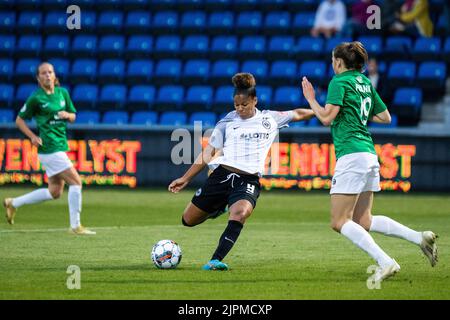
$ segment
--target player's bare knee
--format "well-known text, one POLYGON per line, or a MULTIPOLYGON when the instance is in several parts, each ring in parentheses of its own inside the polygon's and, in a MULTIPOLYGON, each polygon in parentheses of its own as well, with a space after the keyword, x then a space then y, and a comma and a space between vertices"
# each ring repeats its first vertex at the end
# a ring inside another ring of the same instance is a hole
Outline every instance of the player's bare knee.
POLYGON ((58 199, 62 196, 63 190, 61 189, 49 189, 49 191, 51 195, 54 200, 58 199))
POLYGON ((246 220, 251 214, 251 210, 245 209, 238 209, 238 210, 230 214, 230 220, 233 220, 241 222, 243 224, 244 224, 246 220))

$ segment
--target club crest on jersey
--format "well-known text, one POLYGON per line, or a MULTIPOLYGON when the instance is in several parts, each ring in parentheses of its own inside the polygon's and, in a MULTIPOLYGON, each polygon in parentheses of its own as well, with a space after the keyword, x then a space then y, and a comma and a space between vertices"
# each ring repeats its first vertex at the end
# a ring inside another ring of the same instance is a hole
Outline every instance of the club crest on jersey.
POLYGON ((64 106, 66 105, 65 100, 61 100, 60 102, 60 106, 62 107, 66 107, 64 106))
POLYGON ((363 83, 363 80, 361 76, 357 76, 356 79, 359 83, 363 83))
POLYGON ((201 192, 202 192, 202 188, 201 188, 197 190, 195 194, 195 196, 200 196, 201 192))
POLYGON ((270 122, 267 118, 263 118, 262 123, 263 127, 268 130, 271 128, 271 124, 270 122))

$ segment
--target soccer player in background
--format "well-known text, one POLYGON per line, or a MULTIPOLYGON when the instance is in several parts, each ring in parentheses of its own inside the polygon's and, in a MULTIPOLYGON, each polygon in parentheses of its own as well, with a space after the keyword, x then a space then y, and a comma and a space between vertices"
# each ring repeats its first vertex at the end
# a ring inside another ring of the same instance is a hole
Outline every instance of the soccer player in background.
POLYGON ((337 162, 331 188, 331 227, 346 237, 376 260, 379 267, 373 278, 377 281, 382 281, 400 270, 400 266, 378 246, 367 231, 371 231, 405 239, 419 246, 428 258, 432 266, 436 265, 437 257, 436 235, 432 231, 417 232, 385 216, 372 216, 373 192, 380 191, 379 163, 371 136, 367 128, 367 121, 372 121, 380 123, 390 123, 391 119, 389 111, 367 77, 361 73, 368 59, 368 54, 360 42, 341 43, 332 52, 332 63, 335 74, 329 85, 327 99, 325 107, 321 107, 315 98, 315 91, 311 83, 304 77, 302 82, 303 94, 319 120, 326 126, 331 126, 331 131, 335 148, 337 162))
POLYGON ((235 88, 234 95, 234 104, 235 110, 229 113, 217 123, 210 138, 209 143, 198 157, 195 162, 182 177, 175 180, 168 187, 169 191, 177 193, 187 186, 190 181, 208 165, 213 171, 204 184, 196 193, 182 215, 182 224, 191 227, 202 223, 207 219, 216 217, 223 213, 227 204, 229 209, 229 217, 228 224, 220 238, 219 243, 209 262, 203 266, 203 270, 228 270, 228 266, 222 261, 232 248, 239 236, 244 224, 253 212, 260 193, 260 184, 259 180, 264 170, 265 161, 271 146, 280 128, 287 127, 289 122, 310 119, 314 114, 310 109, 299 109, 283 112, 265 110, 261 111, 256 108, 257 103, 256 82, 252 74, 246 73, 239 73, 233 76, 232 81, 235 88))
POLYGON ((67 122, 74 122, 76 118, 76 110, 66 89, 61 88, 53 67, 50 63, 44 62, 38 66, 36 76, 39 87, 26 101, 16 119, 16 125, 31 141, 33 145, 38 147, 38 155, 40 162, 44 167, 48 178, 48 188, 41 188, 16 198, 6 198, 3 202, 6 209, 6 216, 8 223, 14 224, 14 218, 18 208, 24 205, 39 203, 44 201, 57 199, 62 195, 65 182, 69 185, 68 197, 70 220, 70 232, 77 235, 94 235, 95 232, 87 229, 80 224, 80 217, 82 202, 82 185, 80 177, 66 153, 68 146, 66 134, 67 122), (36 121, 39 133, 38 135, 31 131, 25 121, 34 117, 36 121))

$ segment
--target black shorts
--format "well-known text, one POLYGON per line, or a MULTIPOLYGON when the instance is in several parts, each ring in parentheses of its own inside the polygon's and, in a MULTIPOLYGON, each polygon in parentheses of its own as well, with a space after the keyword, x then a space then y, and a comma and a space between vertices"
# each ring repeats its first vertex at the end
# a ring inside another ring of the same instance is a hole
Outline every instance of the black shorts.
POLYGON ((230 206, 240 200, 248 200, 255 209, 257 200, 260 194, 261 187, 258 176, 247 174, 239 174, 228 170, 221 166, 213 171, 204 184, 196 193, 192 199, 193 204, 202 210, 210 214, 220 210, 224 211, 227 205, 230 206))

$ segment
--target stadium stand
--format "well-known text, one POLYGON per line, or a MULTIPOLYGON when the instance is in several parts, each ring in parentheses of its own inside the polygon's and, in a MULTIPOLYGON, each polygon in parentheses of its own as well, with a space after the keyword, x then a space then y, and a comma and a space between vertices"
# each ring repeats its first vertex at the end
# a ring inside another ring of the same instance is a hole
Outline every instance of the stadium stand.
MULTIPOLYGON (((430 1, 431 18, 435 26, 434 36, 430 38, 404 34, 390 35, 385 32, 367 32, 356 37, 312 38, 310 34, 319 0, 279 0, 267 1, 245 0, 127 0, 101 1, 79 0, 72 3, 82 6, 81 30, 67 30, 66 25, 66 0, 35 1, 10 1, 0 8, 0 98, 1 122, 14 121, 14 117, 30 92, 36 88, 34 75, 39 61, 46 60, 52 62, 62 83, 69 88, 76 107, 81 110, 78 123, 125 123, 146 125, 163 124, 190 124, 194 119, 217 120, 225 111, 233 109, 231 78, 238 71, 252 72, 256 77, 259 108, 282 109, 306 106, 299 87, 301 76, 306 75, 318 89, 318 100, 325 102, 327 85, 333 74, 331 66, 331 50, 342 41, 358 40, 364 43, 371 57, 377 57, 383 88, 383 98, 396 118, 389 127, 417 125, 421 118, 422 104, 444 100, 450 60, 450 35, 443 9, 444 1, 430 1)), ((348 11, 353 1, 345 0, 348 11)), ((312 120, 306 127, 316 126, 312 120)))

